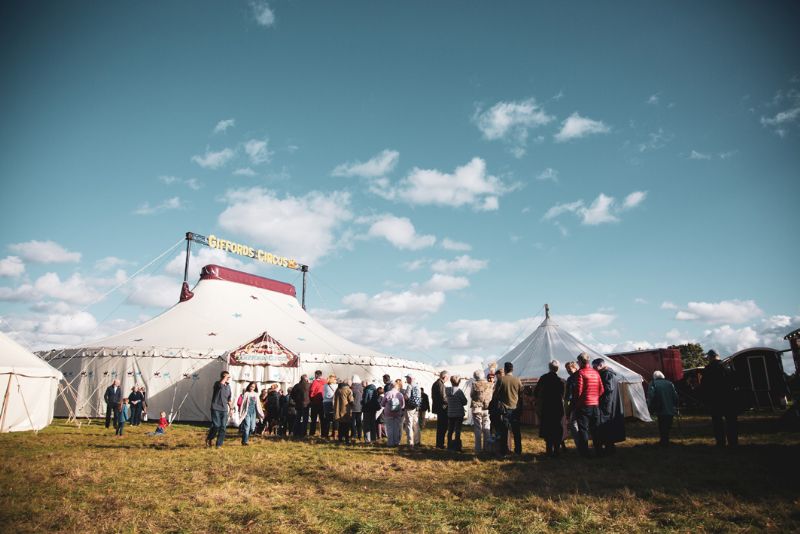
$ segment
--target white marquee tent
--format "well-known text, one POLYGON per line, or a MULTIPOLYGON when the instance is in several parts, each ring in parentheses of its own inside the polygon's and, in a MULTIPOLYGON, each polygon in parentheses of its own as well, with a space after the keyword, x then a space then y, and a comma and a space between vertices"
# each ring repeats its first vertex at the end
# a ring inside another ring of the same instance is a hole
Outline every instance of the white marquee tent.
POLYGON ((643 387, 642 376, 586 345, 564 330, 550 317, 549 308, 546 307, 546 317, 536 330, 499 360, 498 367, 502 367, 505 362, 510 361, 514 366, 514 374, 521 378, 538 378, 549 371, 548 365, 551 360, 558 360, 561 364, 558 374, 564 379, 568 376, 564 366, 567 361, 576 359, 579 353, 586 352, 591 359, 603 358, 608 366, 618 374, 622 385, 624 415, 635 417, 643 421, 651 421, 643 387))
POLYGON ((52 423, 58 384, 63 375, 47 363, 2 333, 0 333, 0 412, 0 432, 35 430, 37 431, 52 423))
POLYGON ((136 384, 145 386, 149 414, 156 414, 162 410, 181 421, 208 421, 211 389, 222 370, 230 370, 235 394, 250 381, 256 381, 261 389, 266 383, 278 383, 284 388, 297 382, 304 372, 312 378, 316 369, 345 379, 356 373, 363 379, 379 381, 383 373, 398 379, 410 371, 422 387, 429 388, 435 379, 434 370, 426 364, 390 357, 344 339, 321 325, 302 308, 295 296, 295 289, 292 285, 214 265, 203 267, 200 282, 180 302, 160 315, 126 332, 88 344, 84 347, 48 352, 45 358, 64 373, 62 392, 56 406, 56 416, 100 416, 106 412, 102 394, 114 378, 120 379, 124 393, 136 384))

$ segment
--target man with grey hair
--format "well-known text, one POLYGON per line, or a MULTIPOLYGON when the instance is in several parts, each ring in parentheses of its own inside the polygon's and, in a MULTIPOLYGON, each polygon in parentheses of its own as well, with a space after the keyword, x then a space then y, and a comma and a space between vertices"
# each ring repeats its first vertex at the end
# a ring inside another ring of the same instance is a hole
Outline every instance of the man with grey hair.
POLYGON ((534 392, 537 414, 540 419, 539 424, 539 435, 546 441, 546 452, 548 456, 557 456, 560 445, 563 440, 564 396, 564 382, 556 375, 561 363, 553 359, 549 364, 549 372, 541 376, 537 382, 534 392))
POLYGON ((597 428, 598 439, 595 440, 595 451, 598 456, 614 454, 615 450, 615 444, 625 440, 625 426, 622 396, 619 376, 608 366, 603 358, 598 358, 592 361, 593 368, 598 372, 602 380, 603 390, 599 400, 599 418, 597 428))
POLYGON ((653 380, 648 388, 647 395, 647 401, 649 410, 651 414, 657 416, 660 438, 660 446, 669 446, 669 436, 674 416, 677 416, 677 410, 678 396, 674 386, 664 375, 660 370, 653 373, 653 380))
POLYGON ((484 376, 482 370, 476 370, 473 375, 473 379, 470 396, 470 408, 472 413, 475 445, 474 444, 476 454, 486 451, 490 452, 490 422, 488 409, 493 395, 493 389, 484 376))
POLYGON ((448 372, 444 370, 439 373, 439 377, 434 383, 432 387, 431 397, 432 405, 432 411, 437 415, 436 438, 436 448, 445 449, 445 436, 447 432, 448 422, 446 389, 445 382, 448 376, 448 372))

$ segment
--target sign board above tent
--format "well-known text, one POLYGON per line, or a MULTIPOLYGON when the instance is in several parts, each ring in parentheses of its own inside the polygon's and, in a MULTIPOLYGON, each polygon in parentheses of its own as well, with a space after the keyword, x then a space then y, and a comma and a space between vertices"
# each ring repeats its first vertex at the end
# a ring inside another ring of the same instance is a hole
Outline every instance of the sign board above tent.
POLYGON ((264 331, 264 333, 252 341, 233 351, 229 355, 229 363, 232 365, 262 365, 280 367, 297 367, 299 360, 298 356, 264 331))
POLYGON ((187 236, 193 241, 208 246, 213 249, 221 250, 227 252, 250 258, 268 264, 303 271, 305 266, 301 264, 294 259, 267 252, 256 248, 212 235, 208 237, 193 233, 188 233, 187 236))

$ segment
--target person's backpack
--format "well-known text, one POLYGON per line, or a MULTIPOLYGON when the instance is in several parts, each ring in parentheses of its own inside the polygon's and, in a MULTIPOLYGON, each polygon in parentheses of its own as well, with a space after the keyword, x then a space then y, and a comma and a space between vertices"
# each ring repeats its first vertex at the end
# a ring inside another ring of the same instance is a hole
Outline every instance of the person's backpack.
POLYGON ((410 394, 405 403, 405 408, 408 410, 413 410, 418 408, 419 389, 415 386, 413 386, 410 394))
POLYGON ((400 400, 401 399, 397 396, 393 396, 390 402, 390 411, 394 413, 401 411, 400 400))

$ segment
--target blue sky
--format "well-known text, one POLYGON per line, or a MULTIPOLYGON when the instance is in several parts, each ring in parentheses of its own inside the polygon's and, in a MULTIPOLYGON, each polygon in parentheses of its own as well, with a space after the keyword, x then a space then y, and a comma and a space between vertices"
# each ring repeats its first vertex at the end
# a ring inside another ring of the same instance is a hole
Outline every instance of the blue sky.
MULTIPOLYGON (((34 348, 71 345, 126 328, 174 303, 183 273, 179 246, 148 267, 188 231, 221 236, 311 264, 308 304, 315 316, 344 336, 394 354, 432 362, 461 362, 499 357, 539 322, 545 301, 572 332, 603 350, 623 350, 692 340, 727 353, 756 344, 785 348, 781 337, 800 325, 800 284, 796 283, 800 145, 800 8, 792 2, 626 2, 609 4, 509 2, 307 2, 278 0, 265 2, 5 2, 0 9, 0 181, 0 329, 34 348), (141 274, 110 295, 102 296, 144 267, 141 274)), ((195 280, 202 263, 217 262, 298 284, 299 274, 199 250, 192 269, 195 280)))

